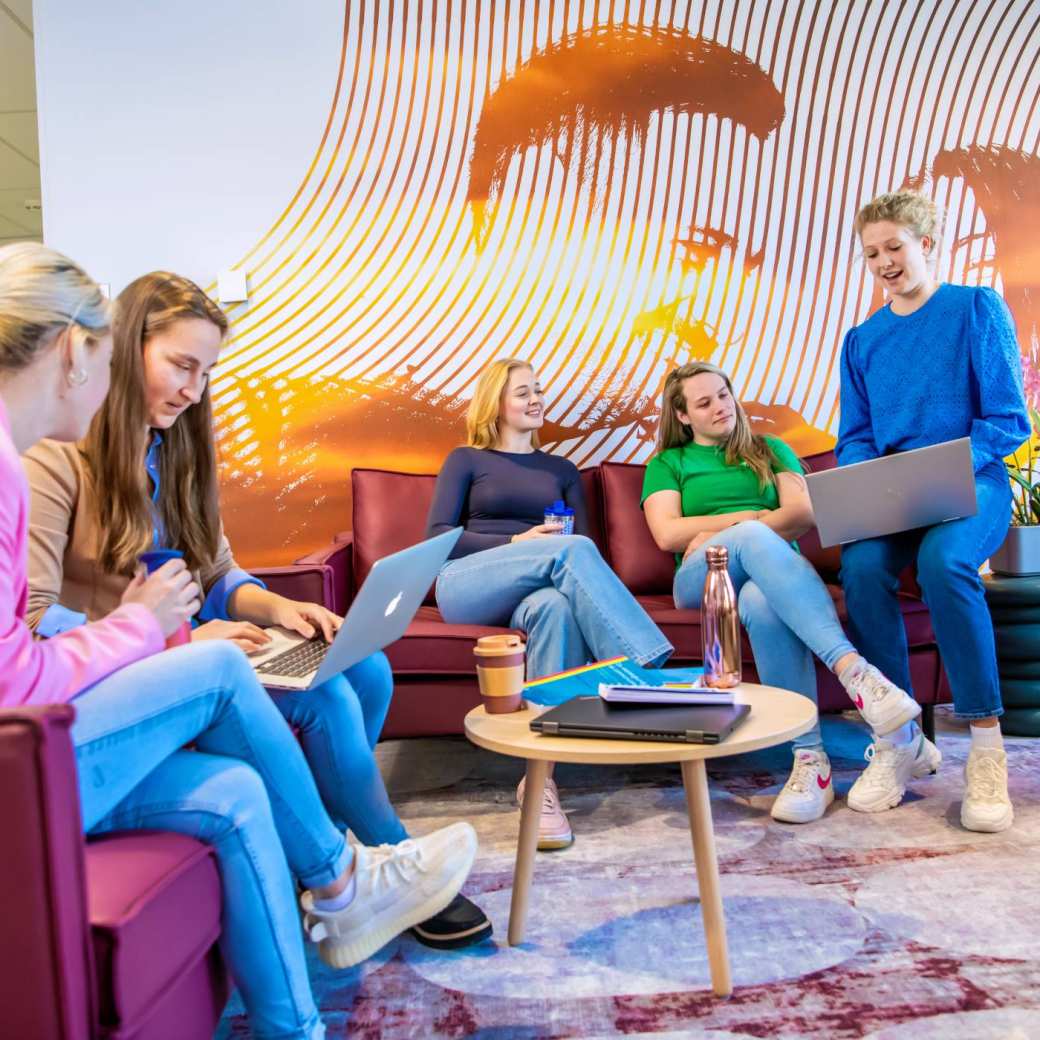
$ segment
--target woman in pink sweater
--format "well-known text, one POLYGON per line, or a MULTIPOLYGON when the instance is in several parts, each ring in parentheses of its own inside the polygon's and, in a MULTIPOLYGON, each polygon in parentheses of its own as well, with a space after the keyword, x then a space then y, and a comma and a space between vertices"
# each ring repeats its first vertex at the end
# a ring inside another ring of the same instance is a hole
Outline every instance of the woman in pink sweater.
POLYGON ((169 562, 150 577, 136 576, 110 615, 45 641, 35 641, 25 624, 28 487, 18 456, 41 438, 80 439, 107 392, 112 345, 108 304, 95 283, 74 263, 41 245, 24 243, 0 249, 0 706, 74 701, 77 715, 72 732, 78 761, 83 827, 89 835, 128 829, 166 829, 188 834, 214 846, 224 888, 222 947, 258 1037, 317 1038, 325 1035, 307 979, 290 870, 303 885, 307 927, 324 960, 338 968, 358 963, 399 933, 443 909, 458 892, 472 864, 477 843, 471 826, 461 823, 381 851, 349 846, 328 818, 306 763, 280 714, 265 694, 241 650, 223 640, 163 651, 164 640, 198 609, 198 589, 181 561, 169 562))

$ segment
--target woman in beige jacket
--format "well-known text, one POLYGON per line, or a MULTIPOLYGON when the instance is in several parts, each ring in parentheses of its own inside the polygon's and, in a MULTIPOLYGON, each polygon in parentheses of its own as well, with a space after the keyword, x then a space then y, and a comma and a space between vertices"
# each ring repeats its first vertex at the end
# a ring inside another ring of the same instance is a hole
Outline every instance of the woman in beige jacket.
MULTIPOLYGON (((227 333, 227 319, 219 307, 189 279, 159 271, 133 281, 116 300, 111 391, 84 441, 76 445, 41 442, 24 457, 31 489, 29 620, 39 635, 49 637, 107 613, 118 603, 143 550, 162 547, 181 550, 205 597, 192 632, 192 642, 223 638, 251 651, 269 641, 263 626, 279 626, 310 637, 319 632, 330 642, 341 620, 319 604, 296 602, 276 594, 236 565, 220 522, 209 378, 227 333)), ((298 732, 327 811, 366 844, 395 844, 409 837, 388 798, 374 754, 392 694, 392 676, 384 654, 376 653, 311 691, 271 691, 280 712, 298 732)), ((442 913, 412 929, 415 936, 432 947, 451 948, 469 945, 491 935, 491 925, 481 910, 460 894, 442 913)))

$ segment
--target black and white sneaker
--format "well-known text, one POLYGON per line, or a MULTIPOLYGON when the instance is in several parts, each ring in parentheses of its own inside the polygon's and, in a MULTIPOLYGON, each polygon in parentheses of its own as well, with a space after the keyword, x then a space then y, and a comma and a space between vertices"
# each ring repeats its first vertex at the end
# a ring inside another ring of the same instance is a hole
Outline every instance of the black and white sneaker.
POLYGON ((474 945, 490 937, 493 930, 491 922, 480 908, 460 892, 443 911, 410 929, 411 934, 421 943, 435 949, 459 949, 474 945))

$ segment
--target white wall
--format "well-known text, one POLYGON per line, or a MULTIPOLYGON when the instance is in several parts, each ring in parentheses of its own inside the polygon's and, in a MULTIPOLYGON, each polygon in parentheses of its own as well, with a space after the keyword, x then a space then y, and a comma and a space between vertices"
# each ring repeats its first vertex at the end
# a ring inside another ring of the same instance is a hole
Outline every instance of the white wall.
POLYGON ((76 258, 115 292, 137 275, 156 268, 171 269, 205 283, 240 258, 289 201, 319 143, 336 80, 342 36, 343 4, 334 0, 208 0, 103 0, 34 0, 45 242, 76 258))

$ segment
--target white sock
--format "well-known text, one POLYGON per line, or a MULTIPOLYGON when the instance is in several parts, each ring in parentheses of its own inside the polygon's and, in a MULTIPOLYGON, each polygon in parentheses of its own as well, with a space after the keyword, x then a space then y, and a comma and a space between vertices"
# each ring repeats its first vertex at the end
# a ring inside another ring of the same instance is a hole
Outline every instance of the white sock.
POLYGON ((845 666, 836 676, 847 690, 853 678, 866 668, 869 664, 862 655, 856 654, 852 662, 845 666))
POLYGON ((875 740, 880 739, 885 739, 895 746, 905 746, 911 743, 916 737, 920 730, 912 720, 894 731, 887 734, 882 738, 880 738, 874 733, 875 740))
POLYGON ((971 745, 973 749, 981 749, 986 748, 990 749, 1003 750, 1004 746, 1001 730, 999 724, 992 726, 982 726, 970 725, 971 745))
POLYGON ((313 904, 315 909, 324 912, 334 912, 346 908, 354 899, 356 892, 356 877, 353 873, 345 888, 336 896, 325 899, 314 899, 313 904))

